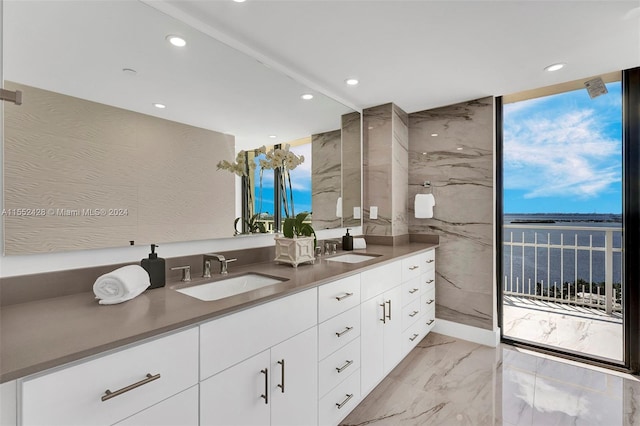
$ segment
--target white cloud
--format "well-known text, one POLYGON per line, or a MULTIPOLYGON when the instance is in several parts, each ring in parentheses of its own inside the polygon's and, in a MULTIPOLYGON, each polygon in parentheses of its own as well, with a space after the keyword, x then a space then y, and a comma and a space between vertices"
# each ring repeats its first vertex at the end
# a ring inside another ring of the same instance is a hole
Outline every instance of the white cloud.
POLYGON ((586 198, 594 197, 610 189, 611 185, 621 181, 621 154, 620 141, 612 138, 600 130, 599 118, 594 110, 582 110, 578 112, 569 112, 550 118, 542 118, 535 114, 532 119, 509 120, 509 125, 505 125, 504 142, 504 161, 505 189, 525 190, 525 198, 532 198, 556 196, 586 198))

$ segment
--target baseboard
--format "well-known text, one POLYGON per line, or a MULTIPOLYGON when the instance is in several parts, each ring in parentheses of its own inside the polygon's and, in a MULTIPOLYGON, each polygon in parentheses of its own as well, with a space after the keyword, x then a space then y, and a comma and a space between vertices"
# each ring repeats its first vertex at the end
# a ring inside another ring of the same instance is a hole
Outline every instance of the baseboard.
POLYGON ((433 332, 465 340, 492 347, 497 347, 500 342, 500 329, 488 330, 436 318, 436 321, 432 330, 433 332))

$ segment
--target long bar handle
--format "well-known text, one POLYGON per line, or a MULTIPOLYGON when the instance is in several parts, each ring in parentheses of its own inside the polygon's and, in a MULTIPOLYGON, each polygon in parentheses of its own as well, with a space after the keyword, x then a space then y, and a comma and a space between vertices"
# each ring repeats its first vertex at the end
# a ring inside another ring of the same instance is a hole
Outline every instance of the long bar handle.
POLYGON ((413 317, 419 313, 419 311, 414 311, 410 314, 408 315, 411 317, 413 317))
POLYGON ((382 319, 379 319, 384 323, 382 324, 386 324, 386 302, 383 302, 385 303, 378 305, 382 307, 383 307, 383 314, 382 319))
POLYGON ((265 390, 264 394, 262 394, 259 396, 265 400, 265 404, 268 404, 268 396, 269 392, 268 385, 268 368, 266 368, 260 371, 260 372, 265 375, 265 390))
POLYGON ((335 333, 337 337, 341 337, 343 335, 347 333, 353 329, 353 327, 351 327, 347 326, 343 331, 335 333))
POLYGON ((410 338, 408 339, 411 340, 412 342, 420 335, 418 334, 412 334, 414 335, 410 338))
POLYGON ((419 291, 419 288, 414 288, 410 290, 409 291, 410 294, 414 294, 415 292, 419 291))
POLYGON ((426 284, 430 284, 434 282, 434 279, 430 279, 426 281, 426 284))
POLYGON ((340 301, 349 297, 353 296, 355 294, 353 293, 348 293, 348 292, 343 295, 344 296, 338 296, 334 298, 339 301, 340 301))
POLYGON ((389 307, 389 309, 387 317, 388 320, 391 320, 391 299, 390 299, 385 303, 388 303, 389 307))
POLYGON ((409 270, 413 270, 412 271, 419 268, 419 265, 412 265, 414 266, 410 266, 409 269, 409 270))
POLYGON ((434 321, 434 319, 429 320, 426 324, 427 325, 431 325, 434 321))
POLYGON ((430 304, 429 305, 433 303, 434 301, 434 299, 431 299, 427 301, 426 304, 430 304))
POLYGON ((353 364, 355 362, 352 360, 347 360, 345 364, 341 367, 336 367, 337 372, 340 373, 353 364))
POLYGON ((278 384, 277 387, 281 388, 281 392, 284 393, 285 391, 285 360, 283 359, 276 362, 281 365, 281 384, 278 384))
POLYGON ((436 260, 432 259, 428 259, 427 261, 426 259, 426 263, 430 263, 429 264, 434 262, 436 260))
POLYGON ((117 390, 113 392, 108 389, 106 390, 104 395, 101 398, 102 402, 106 401, 110 399, 125 393, 141 386, 161 378, 160 374, 153 375, 147 372, 146 378, 140 381, 125 387, 117 390))
POLYGON ((336 403, 337 408, 340 409, 355 395, 353 394, 346 394, 346 399, 344 400, 340 403, 336 403))

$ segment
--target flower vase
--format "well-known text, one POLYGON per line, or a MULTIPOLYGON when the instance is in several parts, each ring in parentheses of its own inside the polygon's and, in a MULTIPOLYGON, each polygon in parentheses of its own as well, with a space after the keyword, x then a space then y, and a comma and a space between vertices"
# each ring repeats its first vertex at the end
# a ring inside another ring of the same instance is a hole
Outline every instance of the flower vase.
POLYGON ((282 237, 275 237, 275 261, 290 264, 295 267, 302 263, 309 262, 314 263, 315 258, 314 247, 315 238, 313 236, 309 237, 296 237, 292 238, 282 237))

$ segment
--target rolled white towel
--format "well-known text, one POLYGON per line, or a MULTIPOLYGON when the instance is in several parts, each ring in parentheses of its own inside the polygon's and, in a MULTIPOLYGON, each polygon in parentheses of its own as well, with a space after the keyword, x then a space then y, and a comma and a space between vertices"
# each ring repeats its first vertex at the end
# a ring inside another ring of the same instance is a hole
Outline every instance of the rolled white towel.
POLYGON ((98 277, 93 286, 94 293, 100 304, 117 304, 131 299, 139 295, 150 286, 150 279, 148 274, 140 265, 129 265, 117 269, 111 272, 98 277))

